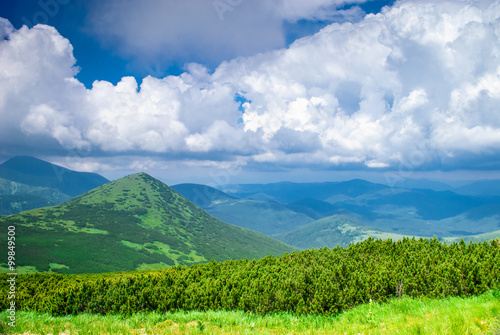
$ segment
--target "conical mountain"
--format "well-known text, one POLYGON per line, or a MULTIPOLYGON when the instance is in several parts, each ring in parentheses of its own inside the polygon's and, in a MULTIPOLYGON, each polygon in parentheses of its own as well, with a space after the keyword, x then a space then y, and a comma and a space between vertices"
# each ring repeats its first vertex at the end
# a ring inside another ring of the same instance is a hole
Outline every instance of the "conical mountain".
POLYGON ((57 206, 42 208, 0 218, 1 236, 6 234, 8 226, 16 226, 17 264, 22 270, 49 271, 76 273, 119 271, 160 268, 178 264, 185 265, 207 262, 213 259, 218 261, 242 258, 260 258, 270 254, 277 255, 296 249, 260 233, 225 223, 211 216, 165 184, 144 173, 138 173, 114 181, 99 187, 57 206))

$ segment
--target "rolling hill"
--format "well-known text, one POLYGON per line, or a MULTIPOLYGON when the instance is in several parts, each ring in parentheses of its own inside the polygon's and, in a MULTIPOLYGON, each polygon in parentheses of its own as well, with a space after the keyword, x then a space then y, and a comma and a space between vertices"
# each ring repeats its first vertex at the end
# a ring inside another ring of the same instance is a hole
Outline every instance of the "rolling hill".
POLYGON ((191 184, 179 184, 172 187, 188 199, 201 207, 211 215, 225 222, 242 227, 257 231, 270 236, 279 233, 290 230, 308 223, 315 220, 305 214, 292 210, 281 204, 274 202, 264 201, 249 199, 240 199, 205 185, 191 184))
POLYGON ((269 237, 256 232, 228 224, 214 218, 163 183, 144 173, 139 173, 113 181, 56 206, 36 209, 0 218, 0 238, 6 240, 7 226, 16 226, 17 265, 24 271, 50 271, 66 273, 86 273, 161 268, 178 264, 185 265, 195 264, 214 260, 218 261, 243 258, 260 258, 270 254, 279 255, 296 249, 269 237))
MULTIPOLYGON (((322 239, 335 243, 361 240, 367 237, 366 229, 370 229, 374 236, 392 236, 395 240, 401 236, 436 236, 440 238, 459 238, 497 231, 500 227, 500 198, 463 195, 446 190, 438 191, 430 189, 390 187, 361 180, 333 183, 275 183, 271 184, 229 185, 223 188, 233 193, 228 194, 203 185, 186 184, 178 185, 178 190, 191 200, 196 201, 210 214, 226 222, 256 230, 302 248, 320 245, 310 242, 301 243, 299 236, 318 235, 301 230, 309 225, 315 226, 313 221, 338 215, 357 224, 362 224, 363 229, 350 230, 344 241, 339 239, 339 230, 330 226, 326 228, 318 227, 322 239), (287 204, 276 202, 297 199, 287 204), (238 199, 237 195, 247 198, 238 199), (290 239, 282 240, 287 235, 290 239)), ((331 223, 331 218, 326 221, 331 223)))
POLYGON ((475 235, 472 235, 460 237, 446 237, 439 239, 447 243, 451 243, 455 242, 456 243, 460 242, 462 239, 467 243, 472 242, 474 243, 486 241, 490 241, 494 239, 500 240, 500 230, 497 230, 497 231, 475 235))
POLYGON ((327 202, 312 198, 304 198, 293 202, 287 205, 286 207, 296 212, 305 214, 314 219, 318 219, 332 215, 338 211, 337 207, 327 202))
POLYGON ((308 224, 285 233, 273 236, 286 243, 297 247, 303 249, 319 248, 326 247, 333 248, 337 246, 346 247, 351 243, 358 243, 370 237, 377 239, 386 239, 390 238, 394 240, 399 240, 406 236, 404 235, 389 233, 364 224, 346 216, 340 215, 335 215, 314 221, 308 224))

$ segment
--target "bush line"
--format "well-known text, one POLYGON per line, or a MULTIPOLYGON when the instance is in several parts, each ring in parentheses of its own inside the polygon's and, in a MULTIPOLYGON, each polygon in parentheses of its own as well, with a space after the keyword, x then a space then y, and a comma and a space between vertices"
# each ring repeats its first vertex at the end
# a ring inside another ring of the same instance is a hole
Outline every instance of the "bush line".
MULTIPOLYGON (((139 312, 189 310, 242 310, 262 314, 286 311, 301 314, 315 314, 332 315, 370 301, 384 302, 393 297, 438 298, 453 296, 464 297, 481 294, 491 289, 498 289, 500 280, 500 246, 498 241, 467 244, 463 242, 447 244, 439 242, 436 238, 430 239, 376 240, 370 239, 346 248, 325 248, 308 250, 276 257, 269 256, 258 260, 234 260, 189 266, 177 266, 158 271, 68 275, 49 273, 40 273, 17 276, 16 309, 51 314, 56 316, 83 313, 128 315, 139 312)), ((1 274, 0 279, 0 308, 4 311, 8 307, 6 274, 1 274)))

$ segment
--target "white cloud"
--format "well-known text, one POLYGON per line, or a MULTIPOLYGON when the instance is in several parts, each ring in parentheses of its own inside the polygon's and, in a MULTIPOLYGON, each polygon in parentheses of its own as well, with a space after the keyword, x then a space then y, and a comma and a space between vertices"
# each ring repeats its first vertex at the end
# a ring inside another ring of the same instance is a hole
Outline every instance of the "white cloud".
MULTIPOLYGON (((261 0, 262 4, 265 9, 272 12, 276 16, 288 20, 309 19, 326 20, 338 14, 337 8, 341 8, 347 4, 358 4, 366 2, 368 0, 311 0, 307 1, 297 0, 289 0, 267 1, 261 0)), ((356 14, 360 9, 356 8, 351 11, 356 14)))
POLYGON ((177 58, 188 59, 215 66, 221 61, 239 56, 246 56, 284 46, 285 41, 281 28, 282 21, 271 12, 264 11, 260 2, 256 5, 251 1, 213 0, 190 0, 186 1, 166 0, 132 0, 128 1, 113 0, 109 1, 94 1, 89 17, 89 25, 105 46, 115 49, 135 62, 139 70, 145 69, 148 64, 172 64, 177 58))
MULTIPOLYGON (((371 168, 395 167, 402 162, 410 162, 413 168, 451 161, 466 154, 497 155, 500 147, 500 28, 500 2, 479 2, 475 5, 454 1, 408 1, 401 2, 377 15, 369 15, 357 23, 332 24, 314 35, 296 41, 290 47, 224 62, 212 73, 199 64, 190 64, 185 74, 159 79, 147 76, 139 87, 134 78, 124 77, 117 85, 97 80, 91 89, 85 89, 74 77, 76 70, 71 44, 48 25, 13 31, 8 22, 0 20, 0 28, 10 39, 0 41, 0 66, 6 73, 0 80, 0 112, 5 123, 1 125, 4 137, 38 136, 56 139, 63 147, 125 154, 138 152, 172 154, 200 162, 232 161, 294 165, 318 164, 324 166, 349 165, 371 168), (235 100, 236 95, 244 96, 243 114, 235 100), (218 159, 206 159, 212 154, 218 159)), ((316 8, 333 3, 325 0, 316 2, 316 8)), ((286 16, 292 17, 293 5, 286 16)))
POLYGON ((2 30, 8 34, 8 38, 0 40, 0 116, 2 120, 0 124, 0 140, 5 146, 14 145, 19 142, 19 132, 21 128, 31 134, 37 133, 42 135, 51 134, 55 138, 61 141, 62 145, 69 147, 76 147, 84 145, 78 133, 82 126, 85 127, 85 116, 81 108, 85 98, 83 85, 73 77, 79 70, 73 66, 76 61, 73 55, 73 49, 69 41, 61 36, 54 28, 43 25, 38 25, 30 29, 25 26, 16 31, 2 18, 0 25, 7 28, 2 30))
POLYGON ((180 58, 214 67, 222 61, 242 56, 250 56, 258 53, 284 47, 286 43, 283 28, 283 21, 294 22, 301 19, 329 21, 359 21, 365 13, 357 6, 342 10, 337 9, 347 5, 364 3, 368 0, 315 0, 311 1, 295 0, 188 0, 184 1, 168 0, 110 0, 106 1, 92 1, 87 20, 89 32, 97 37, 105 47, 111 48, 129 59, 134 65, 136 71, 141 71, 145 73, 164 70, 171 64, 183 66, 174 62, 180 58), (151 64, 159 65, 156 70, 151 71, 151 64))
POLYGON ((175 83, 171 84, 167 81, 166 85, 158 85, 158 81, 146 77, 139 92, 137 83, 133 77, 125 77, 115 86, 103 81, 94 83, 92 89, 88 91, 88 103, 90 123, 86 133, 92 144, 107 151, 143 150, 153 152, 163 152, 182 148, 183 136, 188 135, 188 131, 183 123, 179 121, 179 114, 180 106, 176 97, 179 88, 175 83))

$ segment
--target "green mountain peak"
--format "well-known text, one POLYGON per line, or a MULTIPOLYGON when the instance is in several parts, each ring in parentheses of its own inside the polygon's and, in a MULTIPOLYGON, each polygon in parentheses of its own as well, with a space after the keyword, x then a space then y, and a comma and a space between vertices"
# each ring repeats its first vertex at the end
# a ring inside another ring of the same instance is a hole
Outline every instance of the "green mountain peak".
POLYGON ((4 227, 16 225, 16 239, 23 244, 23 253, 19 254, 19 265, 35 267, 39 271, 55 271, 72 273, 118 271, 141 269, 161 268, 178 264, 187 265, 210 261, 214 259, 218 261, 242 258, 261 258, 269 254, 278 255, 295 249, 267 236, 253 231, 228 224, 214 218, 162 182, 144 173, 137 173, 105 184, 57 206, 33 210, 7 217, 0 218, 0 226, 4 227))

